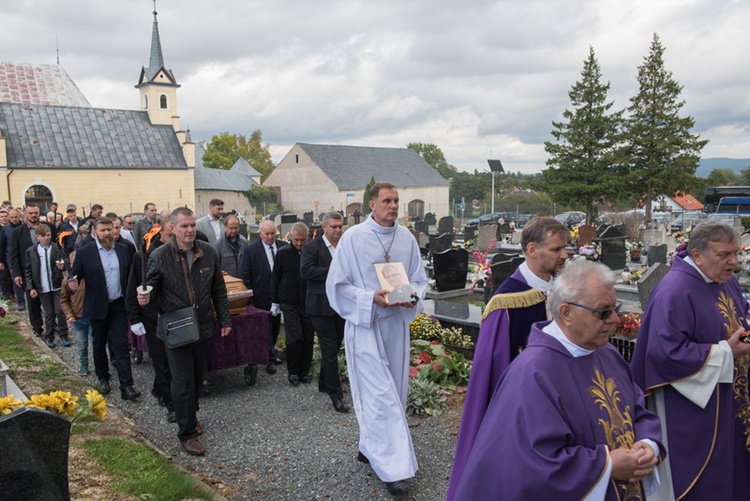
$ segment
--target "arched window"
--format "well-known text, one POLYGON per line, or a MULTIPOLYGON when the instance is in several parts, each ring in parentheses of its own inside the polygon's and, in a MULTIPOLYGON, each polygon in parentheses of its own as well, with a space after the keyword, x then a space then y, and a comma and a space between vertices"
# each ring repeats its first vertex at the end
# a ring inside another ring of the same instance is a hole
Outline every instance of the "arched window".
POLYGON ((161 94, 163 95, 160 95, 160 108, 163 109, 167 109, 168 107, 167 97, 165 94, 161 94))
POLYGON ((148 96, 146 95, 144 95, 144 109, 148 109, 148 96))
POLYGON ((24 204, 27 205, 33 203, 38 205, 42 214, 46 213, 50 206, 53 200, 53 196, 49 188, 44 185, 33 185, 26 190, 24 204))
POLYGON ((424 202, 421 200, 412 200, 408 205, 408 212, 409 218, 420 218, 420 219, 424 217, 424 202))

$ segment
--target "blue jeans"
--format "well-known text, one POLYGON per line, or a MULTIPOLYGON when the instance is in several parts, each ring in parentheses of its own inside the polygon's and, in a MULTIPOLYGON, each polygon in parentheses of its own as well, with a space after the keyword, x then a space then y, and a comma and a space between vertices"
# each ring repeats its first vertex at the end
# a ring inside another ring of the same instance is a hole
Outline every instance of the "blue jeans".
POLYGON ((93 336, 91 326, 89 320, 84 318, 80 318, 73 323, 73 330, 75 335, 76 345, 80 367, 88 370, 88 345, 90 341, 93 347, 93 336))

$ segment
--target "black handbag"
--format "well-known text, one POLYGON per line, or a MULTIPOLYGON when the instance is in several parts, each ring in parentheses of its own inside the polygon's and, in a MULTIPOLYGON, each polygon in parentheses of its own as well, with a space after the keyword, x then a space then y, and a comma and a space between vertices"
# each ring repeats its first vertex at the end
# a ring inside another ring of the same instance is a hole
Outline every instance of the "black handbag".
POLYGON ((159 315, 159 330, 167 348, 173 349, 198 342, 200 338, 200 333, 197 315, 197 307, 195 304, 193 290, 188 275, 187 264, 182 254, 178 252, 179 258, 181 263, 191 305, 187 307, 165 313, 159 315))

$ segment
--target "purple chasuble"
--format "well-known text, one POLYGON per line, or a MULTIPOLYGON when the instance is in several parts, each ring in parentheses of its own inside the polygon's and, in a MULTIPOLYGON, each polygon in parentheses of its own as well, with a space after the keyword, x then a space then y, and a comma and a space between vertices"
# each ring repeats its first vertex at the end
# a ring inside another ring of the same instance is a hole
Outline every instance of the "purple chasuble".
POLYGON ((713 346, 729 337, 739 326, 747 326, 748 309, 735 276, 725 283, 706 283, 697 270, 683 260, 686 252, 676 256, 672 268, 653 291, 645 312, 631 365, 636 382, 649 394, 656 388, 663 388, 665 413, 666 439, 669 449, 672 477, 676 499, 703 499, 729 500, 750 499, 750 474, 748 456, 748 441, 750 429, 750 400, 748 396, 748 356, 735 361, 734 383, 719 383, 704 410, 679 394, 670 384, 694 375, 703 369, 713 346))
MULTIPOLYGON (((498 309, 492 312, 482 321, 475 350, 475 354, 466 395, 454 462, 447 495, 448 500, 452 499, 474 441, 497 383, 510 362, 518 356, 519 350, 525 347, 531 327, 534 322, 546 320, 546 304, 542 302, 529 307, 508 309, 498 309)), ((495 294, 503 294, 527 291, 531 289, 518 269, 503 282, 495 294)))
MULTIPOLYGON (((608 344, 589 355, 575 358, 555 339, 540 330, 550 322, 538 322, 532 328, 527 347, 503 375, 488 408, 456 490, 455 499, 468 501, 489 500, 579 500, 586 496, 606 472, 610 449, 631 447, 636 441, 648 438, 659 444, 662 455, 660 425, 657 416, 645 408, 642 392, 633 380, 628 366, 614 347, 608 344)), ((625 500, 644 499, 641 483, 616 482, 609 479, 606 500, 625 500)))

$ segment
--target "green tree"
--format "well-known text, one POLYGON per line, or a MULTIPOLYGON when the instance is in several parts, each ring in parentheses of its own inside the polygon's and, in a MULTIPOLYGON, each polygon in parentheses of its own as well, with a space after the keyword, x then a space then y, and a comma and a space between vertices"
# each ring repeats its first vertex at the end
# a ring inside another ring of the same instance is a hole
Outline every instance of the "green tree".
POLYGON ((428 143, 408 143, 407 148, 415 151, 444 178, 447 180, 451 179, 456 175, 457 171, 456 167, 448 163, 441 149, 434 144, 428 143))
POLYGON ((614 166, 617 147, 618 126, 621 112, 608 113, 614 102, 607 102, 607 93, 611 84, 601 82, 601 70, 592 46, 584 63, 580 81, 574 84, 568 94, 571 101, 572 109, 563 111, 564 122, 553 121, 553 129, 551 133, 555 140, 545 142, 545 149, 550 155, 546 162, 548 169, 542 170, 544 188, 556 202, 585 208, 590 221, 594 218, 598 205, 606 198, 617 198, 622 191, 617 179, 614 166))
POLYGON ((243 135, 226 132, 213 136, 206 149, 203 159, 203 163, 205 167, 229 170, 239 158, 243 158, 255 169, 261 174, 263 181, 275 168, 269 149, 269 144, 262 144, 262 134, 259 129, 252 132, 249 138, 243 135))
POLYGON ((739 185, 744 186, 750 186, 750 167, 742 170, 738 173, 738 177, 739 185))
POLYGON ((370 199, 370 190, 376 183, 374 176, 373 176, 365 187, 363 197, 362 211, 365 216, 370 213, 369 201, 370 199))
POLYGON ((663 59, 664 49, 657 34, 654 34, 648 55, 638 70, 639 93, 631 98, 625 123, 625 143, 622 160, 629 176, 629 191, 646 196, 646 218, 650 221, 651 201, 655 195, 689 192, 696 182, 695 174, 702 149, 708 141, 699 139, 699 135, 690 133, 695 124, 691 116, 680 117, 680 111, 686 102, 680 99, 682 87, 665 68, 663 59))
POLYGON ((283 207, 278 202, 278 193, 275 188, 258 185, 253 185, 246 193, 250 203, 256 210, 256 212, 262 211, 264 215, 274 215, 283 211, 283 207))
POLYGON ((725 168, 720 169, 713 169, 707 178, 707 182, 706 186, 736 186, 740 185, 740 176, 731 169, 725 168))
POLYGON ((491 184, 488 173, 479 173, 475 170, 473 174, 465 172, 457 172, 455 176, 451 179, 450 188, 450 198, 457 201, 464 199, 467 205, 467 211, 473 200, 481 200, 487 197, 489 193, 491 184))

